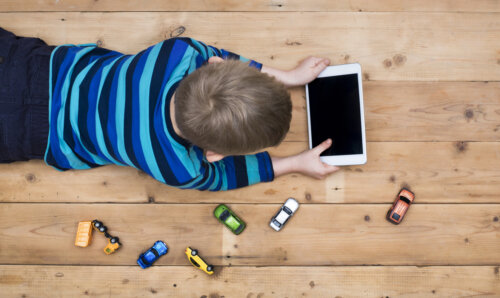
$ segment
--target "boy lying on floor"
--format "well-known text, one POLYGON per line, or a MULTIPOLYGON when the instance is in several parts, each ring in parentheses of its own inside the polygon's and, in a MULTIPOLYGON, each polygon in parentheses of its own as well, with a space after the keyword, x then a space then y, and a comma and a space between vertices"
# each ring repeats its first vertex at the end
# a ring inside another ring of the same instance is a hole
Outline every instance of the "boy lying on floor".
POLYGON ((319 155, 331 145, 331 140, 327 140, 315 148, 296 155, 282 158, 272 157, 266 152, 244 155, 281 143, 289 129, 292 106, 287 87, 303 85, 313 80, 329 63, 328 59, 309 57, 290 72, 274 69, 227 51, 210 46, 190 38, 174 38, 163 41, 134 55, 126 55, 92 45, 65 45, 56 47, 48 46, 41 39, 20 37, 0 28, 0 157, 0 163, 41 158, 48 164, 60 170, 85 169, 111 164, 136 167, 162 182, 175 187, 217 191, 237 188, 261 182, 271 181, 276 177, 293 171, 321 179, 339 169, 321 162, 319 155))

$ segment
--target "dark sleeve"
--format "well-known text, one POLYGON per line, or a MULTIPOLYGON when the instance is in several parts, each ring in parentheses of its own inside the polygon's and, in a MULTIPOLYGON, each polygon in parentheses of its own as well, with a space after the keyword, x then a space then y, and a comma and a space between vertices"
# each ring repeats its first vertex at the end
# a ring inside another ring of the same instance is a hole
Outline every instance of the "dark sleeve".
POLYGON ((185 185, 179 186, 182 188, 188 188, 202 190, 209 190, 214 191, 235 189, 262 182, 268 182, 274 180, 274 172, 270 156, 267 151, 252 155, 234 156, 229 156, 219 161, 211 163, 203 159, 200 164, 201 168, 199 176, 195 178, 185 185))

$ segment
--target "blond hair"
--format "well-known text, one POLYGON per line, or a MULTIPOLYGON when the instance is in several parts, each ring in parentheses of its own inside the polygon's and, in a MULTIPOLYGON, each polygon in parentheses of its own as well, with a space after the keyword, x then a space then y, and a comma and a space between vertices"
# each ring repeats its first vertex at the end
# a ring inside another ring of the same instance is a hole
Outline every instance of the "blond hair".
POLYGON ((209 64, 201 67, 182 80, 175 93, 175 116, 176 122, 182 136, 197 146, 224 155, 234 155, 252 152, 268 147, 278 145, 284 138, 290 127, 292 105, 290 95, 285 86, 274 78, 242 62, 235 60, 228 60, 223 62, 209 64))

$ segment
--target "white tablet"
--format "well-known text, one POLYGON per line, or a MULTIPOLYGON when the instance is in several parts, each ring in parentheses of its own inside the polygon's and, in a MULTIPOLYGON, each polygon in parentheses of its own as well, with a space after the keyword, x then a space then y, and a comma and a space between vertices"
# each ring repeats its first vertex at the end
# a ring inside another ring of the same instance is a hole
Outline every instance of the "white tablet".
POLYGON ((313 81, 306 86, 306 93, 308 120, 309 144, 311 149, 329 138, 333 139, 331 147, 321 154, 321 161, 331 165, 354 165, 365 164, 367 160, 363 100, 362 80, 360 64, 355 64, 329 66, 313 81))

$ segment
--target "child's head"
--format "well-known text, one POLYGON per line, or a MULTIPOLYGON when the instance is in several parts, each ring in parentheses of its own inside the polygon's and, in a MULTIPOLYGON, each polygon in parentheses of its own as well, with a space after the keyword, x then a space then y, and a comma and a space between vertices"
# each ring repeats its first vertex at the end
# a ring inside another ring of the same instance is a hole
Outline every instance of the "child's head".
POLYGON ((201 148, 225 155, 235 155, 248 153, 279 144, 289 130, 292 106, 290 96, 285 86, 272 77, 242 62, 233 60, 228 60, 221 63, 212 63, 199 68, 181 81, 175 93, 175 118, 177 126, 182 136, 201 148))

